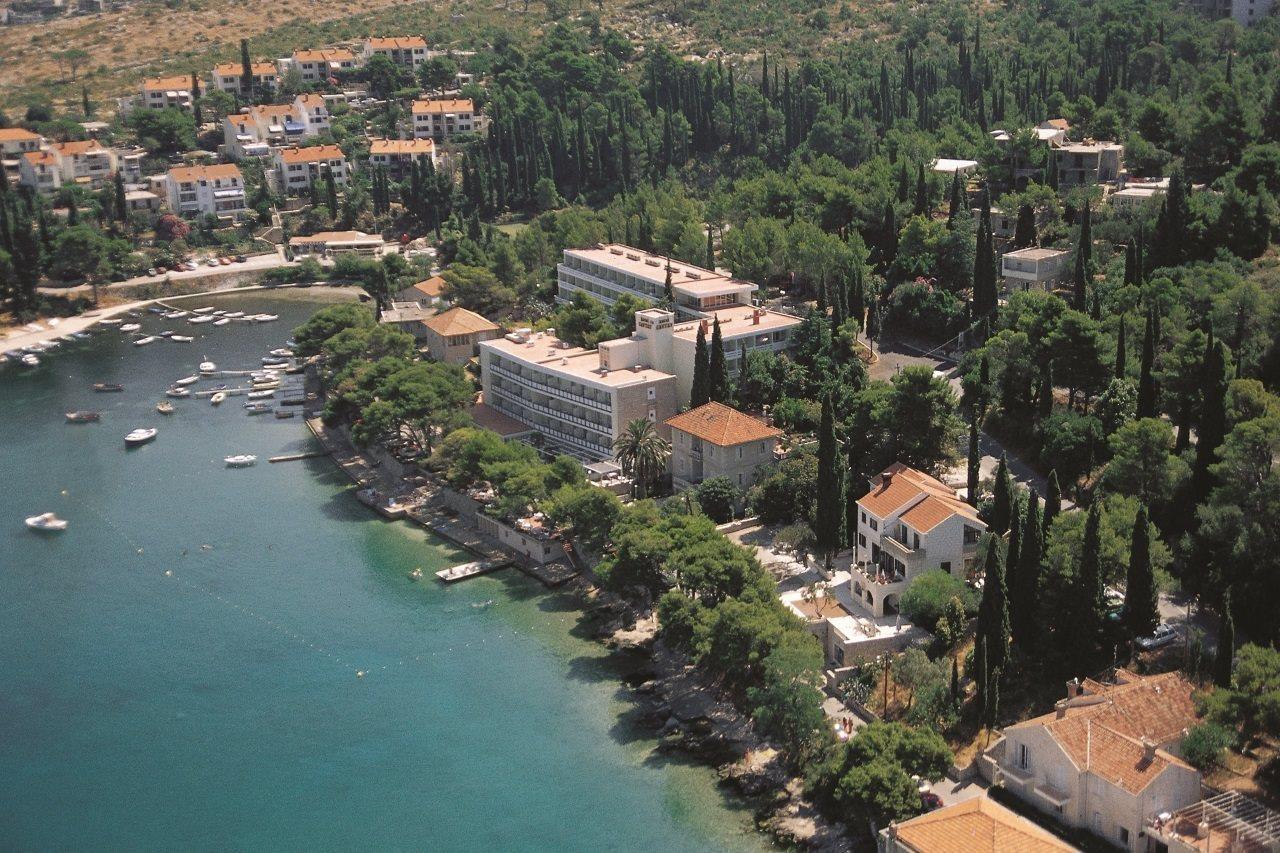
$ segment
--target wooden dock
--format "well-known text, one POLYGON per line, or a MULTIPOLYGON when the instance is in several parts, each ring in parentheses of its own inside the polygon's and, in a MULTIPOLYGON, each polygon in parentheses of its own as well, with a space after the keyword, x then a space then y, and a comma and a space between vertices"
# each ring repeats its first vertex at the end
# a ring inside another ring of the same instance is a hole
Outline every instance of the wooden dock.
POLYGON ((444 583, 453 583, 483 575, 506 567, 511 564, 509 560, 497 559, 491 559, 466 563, 436 572, 436 577, 444 583))
POLYGON ((303 460, 307 459, 324 457, 328 455, 325 451, 320 450, 273 456, 268 459, 268 463, 274 463, 303 460))

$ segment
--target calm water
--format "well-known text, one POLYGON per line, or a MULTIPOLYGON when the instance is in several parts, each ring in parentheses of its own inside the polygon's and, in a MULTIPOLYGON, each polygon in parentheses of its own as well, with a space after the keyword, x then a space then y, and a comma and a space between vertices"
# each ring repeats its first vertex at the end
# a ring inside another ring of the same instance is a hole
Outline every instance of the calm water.
POLYGON ((378 521, 357 503, 326 460, 265 465, 265 457, 310 445, 302 421, 245 416, 238 397, 215 409, 205 401, 179 400, 171 418, 153 412, 169 381, 190 373, 205 354, 225 368, 249 367, 316 307, 304 301, 239 297, 218 304, 280 313, 280 323, 214 329, 146 316, 144 331, 171 328, 200 336, 194 344, 162 342, 136 349, 111 331, 48 358, 39 370, 0 369, 0 821, 0 849, 326 849, 355 847, 448 850, 691 850, 760 849, 745 811, 722 800, 709 769, 665 762, 630 724, 615 675, 596 644, 574 637, 572 608, 512 571, 448 588, 406 579, 416 565, 429 572, 466 558, 410 526, 378 521), (67 533, 44 537, 25 530, 22 518, 48 509, 70 520, 67 533), (126 452, 121 436, 141 424, 160 427, 157 442, 126 452), (101 424, 64 425, 63 412, 80 407, 104 411, 101 424), (254 469, 228 470, 221 457, 242 451, 260 456, 254 469), (93 394, 94 381, 122 381, 124 394, 93 394))

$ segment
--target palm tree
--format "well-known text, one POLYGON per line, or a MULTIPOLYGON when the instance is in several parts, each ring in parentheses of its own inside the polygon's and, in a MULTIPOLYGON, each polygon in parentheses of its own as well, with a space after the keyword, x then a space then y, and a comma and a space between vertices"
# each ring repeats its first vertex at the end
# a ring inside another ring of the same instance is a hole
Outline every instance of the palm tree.
POLYGON ((669 446, 656 432, 652 423, 643 418, 630 421, 624 431, 614 443, 616 457, 624 472, 638 483, 639 498, 646 498, 649 487, 664 467, 670 452, 669 446))

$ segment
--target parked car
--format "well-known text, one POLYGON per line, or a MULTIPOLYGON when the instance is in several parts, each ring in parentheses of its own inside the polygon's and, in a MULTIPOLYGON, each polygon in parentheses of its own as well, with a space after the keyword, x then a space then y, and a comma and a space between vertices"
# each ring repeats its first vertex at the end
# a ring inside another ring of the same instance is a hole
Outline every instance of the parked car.
POLYGON ((234 261, 238 263, 242 263, 247 260, 246 256, 242 254, 235 256, 234 261))
POLYGON ((216 258, 210 258, 205 262, 208 267, 215 267, 219 265, 216 258))
POLYGON ((943 801, 937 794, 930 792, 921 792, 920 794, 922 809, 926 812, 937 810, 943 806, 943 801))
POLYGON ((218 263, 223 266, 230 265, 231 262, 229 258, 225 257, 218 258, 218 263))
POLYGON ((1179 635, 1176 629, 1167 624, 1160 624, 1151 635, 1139 638, 1136 642, 1139 648, 1145 651, 1155 650, 1177 642, 1179 635))
POLYGON ((158 275, 158 271, 155 267, 147 269, 147 276, 154 276, 158 275))

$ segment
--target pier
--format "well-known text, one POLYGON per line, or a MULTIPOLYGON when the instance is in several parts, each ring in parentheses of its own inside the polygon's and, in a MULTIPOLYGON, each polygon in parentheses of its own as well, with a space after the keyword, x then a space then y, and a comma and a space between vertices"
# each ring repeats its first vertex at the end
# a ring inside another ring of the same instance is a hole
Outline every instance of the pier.
POLYGON ((436 577, 444 583, 453 583, 479 576, 510 566, 510 561, 500 559, 469 562, 436 572, 436 577))
POLYGON ((268 459, 268 463, 277 463, 291 461, 296 461, 323 457, 328 454, 324 451, 317 450, 297 453, 274 456, 268 459))

